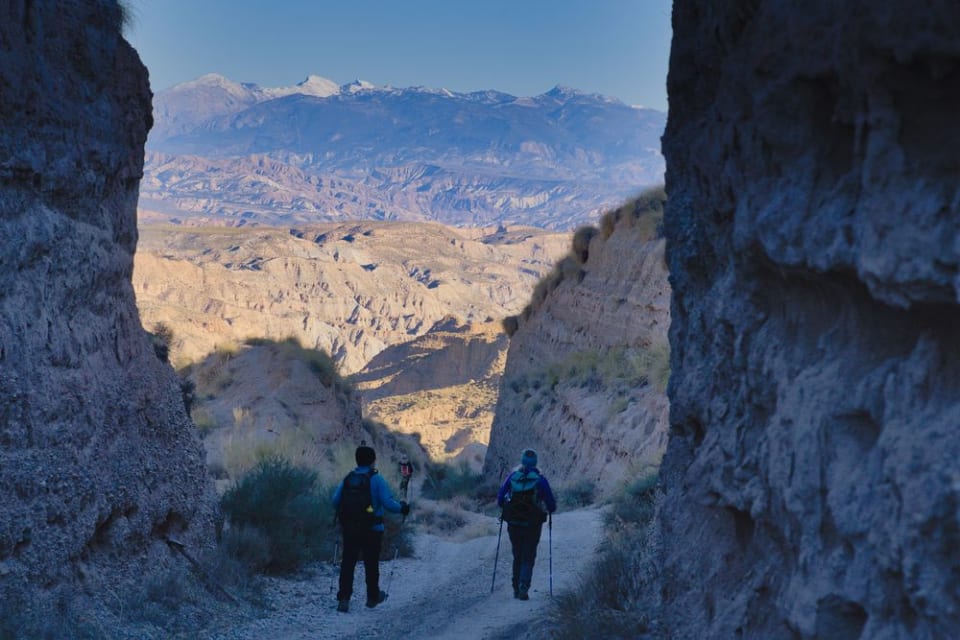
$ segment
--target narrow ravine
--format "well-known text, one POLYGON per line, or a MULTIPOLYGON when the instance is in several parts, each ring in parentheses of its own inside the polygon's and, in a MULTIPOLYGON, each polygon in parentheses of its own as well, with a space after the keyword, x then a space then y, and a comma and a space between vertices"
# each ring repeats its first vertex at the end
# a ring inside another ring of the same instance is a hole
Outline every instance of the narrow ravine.
MULTIPOLYGON (((544 616, 550 605, 550 532, 545 524, 529 601, 514 600, 510 584, 511 558, 509 540, 504 526, 493 594, 491 588, 497 543, 497 521, 489 517, 488 534, 461 542, 424 533, 416 536, 416 557, 381 564, 381 586, 390 590, 388 602, 372 610, 363 607, 363 572, 358 565, 354 596, 349 614, 336 613, 332 567, 317 566, 308 577, 299 580, 271 579, 266 589, 267 616, 201 636, 210 640, 306 640, 352 638, 401 638, 478 640, 496 638, 517 624, 544 616)), ((591 563, 602 534, 601 510, 594 508, 555 514, 553 521, 552 554, 553 594, 575 589, 591 563)))

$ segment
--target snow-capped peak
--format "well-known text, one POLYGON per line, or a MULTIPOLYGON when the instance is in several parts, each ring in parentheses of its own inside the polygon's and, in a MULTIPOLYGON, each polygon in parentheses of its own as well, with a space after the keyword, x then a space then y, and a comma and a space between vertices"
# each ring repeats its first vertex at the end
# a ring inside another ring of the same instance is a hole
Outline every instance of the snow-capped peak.
POLYGON ((201 88, 214 88, 221 89, 235 96, 242 96, 247 94, 249 90, 240 83, 231 80, 217 73, 208 73, 193 80, 176 85, 170 89, 179 90, 193 90, 201 88))
POLYGON ((340 94, 340 87, 334 82, 326 78, 316 75, 309 75, 306 79, 293 86, 261 89, 264 96, 271 99, 292 95, 305 95, 317 97, 327 97, 340 94))
POLYGON ((367 81, 357 79, 352 82, 345 84, 340 87, 340 91, 343 93, 351 94, 363 91, 373 90, 377 88, 375 85, 367 81))

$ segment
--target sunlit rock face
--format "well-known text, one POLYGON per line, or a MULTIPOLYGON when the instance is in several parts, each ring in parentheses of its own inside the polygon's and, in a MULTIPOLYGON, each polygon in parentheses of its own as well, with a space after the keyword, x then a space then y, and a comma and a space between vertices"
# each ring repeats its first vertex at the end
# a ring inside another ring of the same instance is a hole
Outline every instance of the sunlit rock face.
POLYGON ((507 320, 514 325, 484 464, 485 477, 496 480, 519 463, 522 449, 533 446, 539 453, 539 466, 561 493, 576 487, 578 494, 590 490, 598 498, 639 477, 655 475, 666 444, 669 406, 665 392, 668 360, 667 331, 670 324, 670 293, 664 256, 664 241, 657 233, 663 200, 658 200, 658 214, 647 210, 645 198, 608 213, 589 241, 578 231, 571 254, 537 286, 531 303, 520 316, 507 320))
POLYGON ((211 492, 199 443, 186 413, 178 381, 170 366, 159 358, 139 322, 130 280, 137 234, 135 209, 146 135, 151 122, 147 72, 121 34, 122 14, 117 2, 5 2, 0 8, 0 255, 0 505, 0 596, 49 593, 82 584, 92 594, 105 584, 116 586, 120 574, 146 576, 170 563, 165 535, 193 545, 213 537, 211 492))
POLYGON ((960 629, 960 519, 957 514, 960 485, 960 341, 957 337, 960 234, 957 188, 960 88, 960 11, 955 3, 809 3, 678 0, 674 6, 674 37, 668 84, 671 110, 663 145, 668 167, 667 249, 672 288, 671 436, 661 473, 667 496, 662 513, 665 626, 673 638, 945 638, 960 629))

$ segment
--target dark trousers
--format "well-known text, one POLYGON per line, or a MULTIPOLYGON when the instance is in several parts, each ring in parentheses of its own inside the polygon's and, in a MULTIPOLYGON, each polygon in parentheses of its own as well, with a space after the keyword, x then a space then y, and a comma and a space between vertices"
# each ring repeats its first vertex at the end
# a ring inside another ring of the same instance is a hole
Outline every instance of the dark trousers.
POLYGON ((379 597, 379 561, 383 532, 368 529, 359 531, 343 530, 343 553, 339 578, 339 590, 337 596, 337 600, 349 600, 353 592, 353 583, 356 564, 362 555, 364 566, 368 601, 377 601, 379 597))
POLYGON ((511 544, 513 556, 513 566, 512 583, 515 591, 528 589, 531 582, 533 569, 536 558, 537 549, 541 535, 542 524, 537 524, 526 526, 508 524, 508 533, 511 544))

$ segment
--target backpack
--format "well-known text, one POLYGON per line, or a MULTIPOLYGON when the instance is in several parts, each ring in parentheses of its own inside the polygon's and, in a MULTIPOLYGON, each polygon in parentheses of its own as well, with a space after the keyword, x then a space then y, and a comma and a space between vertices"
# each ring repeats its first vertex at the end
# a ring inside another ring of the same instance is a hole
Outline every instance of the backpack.
POLYGON ((511 474, 509 497, 503 508, 503 519, 510 524, 530 525, 541 524, 547 520, 546 511, 538 501, 536 486, 541 476, 535 471, 531 470, 525 473, 521 469, 511 474))
POLYGON ((337 517, 344 529, 357 530, 368 530, 378 524, 383 524, 383 517, 375 515, 372 502, 371 479, 377 471, 373 470, 367 473, 352 471, 344 478, 337 513, 337 517))

